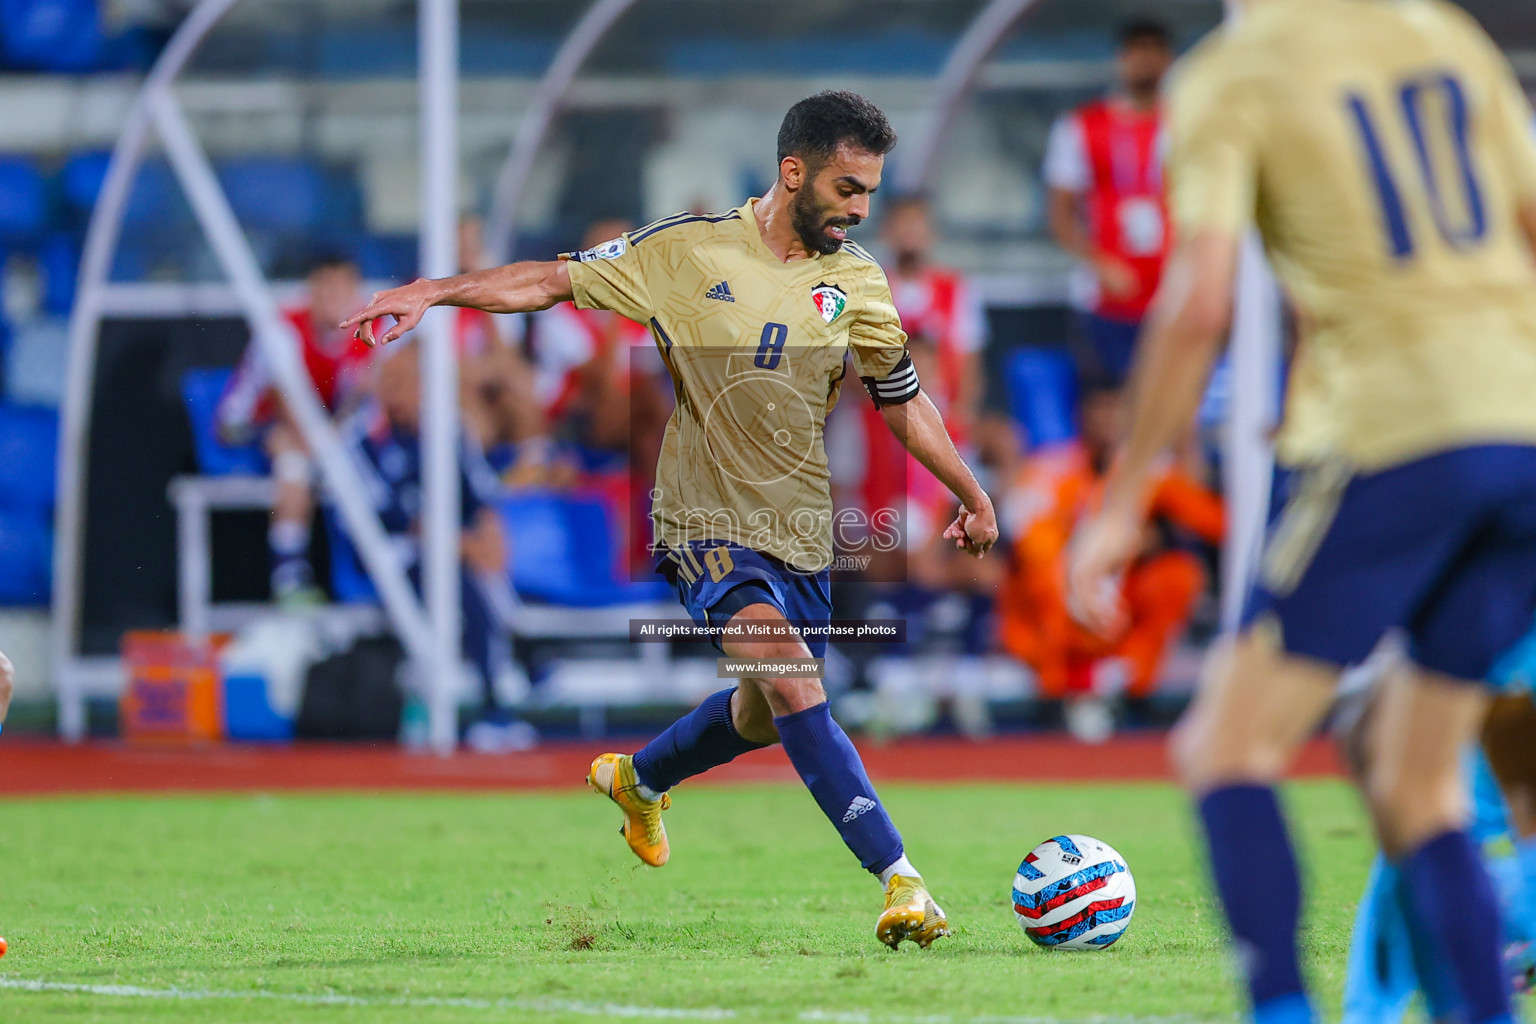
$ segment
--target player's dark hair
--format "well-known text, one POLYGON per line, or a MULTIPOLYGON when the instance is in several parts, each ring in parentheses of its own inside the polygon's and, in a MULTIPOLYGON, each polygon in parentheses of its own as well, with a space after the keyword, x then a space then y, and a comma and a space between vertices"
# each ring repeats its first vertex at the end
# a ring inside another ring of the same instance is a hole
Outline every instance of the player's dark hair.
POLYGON ((1120 49, 1143 44, 1151 44, 1158 45, 1166 49, 1172 49, 1172 36, 1167 24, 1155 18, 1149 17, 1137 17, 1124 22, 1116 35, 1120 49))
POLYGON ((930 209, 932 204, 928 195, 923 192, 912 191, 912 192, 899 193, 887 199, 884 205, 884 215, 888 217, 894 213, 911 208, 926 211, 930 209))
POLYGON ((348 254, 339 250, 321 250, 311 254, 306 265, 306 274, 312 274, 323 270, 340 269, 350 269, 355 271, 359 269, 357 261, 348 254))
POLYGON ((1124 392, 1125 388, 1123 383, 1104 369, 1095 366, 1081 370, 1077 384, 1078 399, 1080 403, 1093 398, 1115 396, 1124 392))
POLYGON ((818 165, 831 157, 841 145, 846 144, 854 149, 883 156, 896 145, 897 136, 886 116, 872 103, 852 91, 825 91, 797 102, 785 115, 777 139, 778 158, 781 162, 786 156, 798 156, 818 165))

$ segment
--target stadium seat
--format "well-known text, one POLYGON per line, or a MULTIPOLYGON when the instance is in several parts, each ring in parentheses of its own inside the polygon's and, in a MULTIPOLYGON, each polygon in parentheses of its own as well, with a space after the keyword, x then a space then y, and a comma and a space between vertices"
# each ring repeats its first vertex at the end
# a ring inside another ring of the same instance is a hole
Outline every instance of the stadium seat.
POLYGON ((187 372, 182 379, 182 397, 188 413, 199 471, 204 475, 215 476, 244 474, 263 475, 267 474, 267 459, 257 443, 233 446, 223 443, 218 436, 216 420, 217 408, 232 372, 230 368, 199 368, 187 372))
POLYGON ((62 72, 86 70, 94 67, 100 56, 103 42, 99 2, 95 0, 0 0, 0 24, 5 28, 0 34, 0 52, 5 62, 15 66, 62 72))
POLYGON ((58 440, 58 417, 53 410, 35 406, 0 405, 0 510, 46 522, 50 519, 56 495, 56 463, 58 440))
POLYGON ((16 157, 0 157, 0 241, 15 245, 27 245, 35 242, 44 228, 48 212, 44 177, 29 160, 16 157))
POLYGON ((359 236, 354 249, 362 275, 366 280, 407 281, 415 278, 419 259, 419 242, 415 235, 369 235, 359 236))
MULTIPOLYGON (((182 225, 190 215, 177 180, 167 164, 160 161, 148 161, 138 168, 124 212, 125 226, 142 227, 164 223, 169 217, 182 225)), ((66 205, 73 212, 81 227, 87 221, 103 186, 110 161, 110 154, 103 152, 88 152, 71 157, 59 171, 58 186, 66 205)))
POLYGON ((326 186, 323 173, 311 163, 302 160, 269 158, 249 158, 225 163, 218 169, 218 176, 237 219, 247 228, 260 228, 278 231, 302 231, 316 225, 320 220, 326 186))
POLYGON ((595 607, 634 601, 654 600, 665 594, 665 584, 625 580, 618 566, 614 527, 607 503, 588 496, 529 491, 508 495, 498 509, 507 531, 511 553, 511 578, 515 590, 522 596, 561 605, 595 607))
POLYGON ((73 305, 80 253, 80 249, 74 236, 66 232, 53 231, 49 233, 38 250, 38 259, 43 275, 43 307, 46 312, 61 316, 67 316, 73 305))
POLYGON ((1075 420, 1076 384, 1075 368, 1069 355, 1063 351, 1034 347, 1023 347, 1008 357, 1006 376, 1011 414, 1025 428, 1028 447, 1037 448, 1072 439, 1077 435, 1075 420))
POLYGON ((110 154, 103 152, 88 152, 74 155, 65 162, 58 174, 58 186, 65 203, 71 210, 88 216, 100 192, 110 160, 110 154))
POLYGON ((51 594, 52 531, 49 522, 29 515, 0 510, 0 605, 21 606, 39 606, 48 604, 51 594))
POLYGON ((326 506, 322 513, 327 533, 330 569, 330 592, 336 602, 344 604, 375 604, 379 602, 377 590, 362 564, 360 556, 342 525, 339 513, 333 506, 326 506))

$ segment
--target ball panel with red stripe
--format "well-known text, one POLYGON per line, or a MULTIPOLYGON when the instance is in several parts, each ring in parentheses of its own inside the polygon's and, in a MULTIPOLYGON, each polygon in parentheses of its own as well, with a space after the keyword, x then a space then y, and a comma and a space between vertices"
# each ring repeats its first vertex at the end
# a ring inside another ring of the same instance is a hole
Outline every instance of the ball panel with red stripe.
POLYGON ((1032 850, 1019 867, 1014 882, 1012 896, 1016 920, 1033 942, 1049 949, 1098 950, 1115 942, 1128 927, 1135 907, 1135 883, 1124 859, 1110 846, 1092 837, 1071 834, 1053 837, 1032 850))

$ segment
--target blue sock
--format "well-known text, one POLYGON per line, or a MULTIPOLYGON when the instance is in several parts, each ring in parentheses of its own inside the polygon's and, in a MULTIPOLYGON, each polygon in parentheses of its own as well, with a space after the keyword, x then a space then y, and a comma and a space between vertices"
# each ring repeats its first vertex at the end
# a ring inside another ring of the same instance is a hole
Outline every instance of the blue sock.
POLYGON ((734 688, 720 691, 707 698, 696 708, 679 719, 634 755, 634 765, 639 782, 656 792, 664 792, 683 780, 730 761, 739 755, 764 746, 746 740, 738 734, 732 721, 730 703, 734 688))
POLYGON ((1438 936, 1432 932, 1428 933, 1411 925, 1415 918, 1412 892, 1402 873, 1395 868, 1391 868, 1395 881, 1394 890, 1397 906, 1397 915, 1407 934, 1407 944, 1418 989, 1424 1000, 1425 1016, 1431 1021, 1463 1020, 1465 1009, 1454 973, 1439 944, 1438 936))
POLYGON ((1511 912, 1510 934, 1522 941, 1536 942, 1536 837, 1516 840, 1516 859, 1520 868, 1521 886, 1520 899, 1511 912))
POLYGON ((1301 902, 1299 872, 1278 801, 1272 788, 1260 785, 1233 785, 1212 790, 1198 804, 1205 829, 1214 879, 1245 971, 1255 1020, 1264 1024, 1304 1024, 1314 1018, 1301 981, 1297 944, 1301 902))
MULTIPOLYGON (((1398 872, 1379 854, 1372 866, 1366 889, 1360 900, 1351 937, 1345 979, 1341 1024, 1401 1024, 1418 984, 1408 929, 1398 898, 1398 872)), ((1438 1014, 1431 1014, 1432 1021, 1446 1019, 1438 1014)))
POLYGON ((1448 831, 1424 843, 1399 863, 1403 887, 1408 897, 1411 927, 1434 947, 1454 977, 1464 1005, 1466 1024, 1488 1024, 1511 1021, 1509 986, 1503 967, 1498 903, 1492 884, 1466 831, 1448 831))
POLYGON ((864 867, 877 875, 903 856, 903 843, 869 780, 858 753, 844 731, 832 718, 829 703, 823 702, 815 706, 774 720, 785 752, 815 800, 864 867))

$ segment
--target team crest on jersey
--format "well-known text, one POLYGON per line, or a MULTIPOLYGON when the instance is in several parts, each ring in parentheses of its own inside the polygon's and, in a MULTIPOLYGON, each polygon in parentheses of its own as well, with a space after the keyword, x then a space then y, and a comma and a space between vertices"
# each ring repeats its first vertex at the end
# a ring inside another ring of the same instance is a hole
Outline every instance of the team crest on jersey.
POLYGON ((817 285, 812 291, 812 299, 824 321, 829 324, 835 320, 845 309, 847 301, 847 294, 836 286, 824 282, 817 285))
POLYGON ((628 249, 628 240, 621 236, 584 251, 577 252, 574 257, 577 262, 585 262, 595 260, 614 260, 622 256, 628 249))

